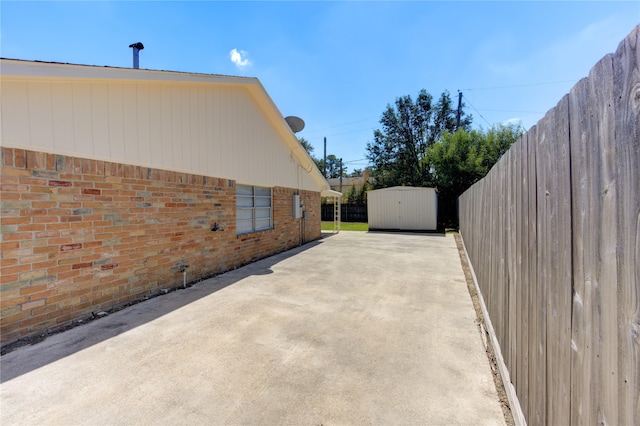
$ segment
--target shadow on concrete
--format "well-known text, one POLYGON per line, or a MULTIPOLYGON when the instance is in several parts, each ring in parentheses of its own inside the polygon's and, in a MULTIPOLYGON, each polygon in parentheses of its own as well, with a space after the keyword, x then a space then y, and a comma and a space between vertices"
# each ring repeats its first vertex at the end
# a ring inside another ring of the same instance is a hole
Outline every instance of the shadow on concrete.
POLYGON ((441 237, 445 237, 447 233, 440 231, 432 231, 428 230, 422 231, 418 230, 414 231, 401 230, 389 229, 370 229, 367 233, 383 234, 387 233, 391 234, 400 235, 421 235, 441 237))
POLYGON ((321 239, 306 243, 300 246, 251 263, 238 268, 198 282, 186 288, 180 288, 127 306, 100 318, 91 319, 67 329, 37 338, 8 345, 9 349, 1 358, 0 367, 0 383, 3 383, 80 351, 129 331, 181 308, 200 299, 215 293, 248 277, 256 275, 264 275, 273 273, 271 267, 282 261, 321 244, 325 234, 321 239))

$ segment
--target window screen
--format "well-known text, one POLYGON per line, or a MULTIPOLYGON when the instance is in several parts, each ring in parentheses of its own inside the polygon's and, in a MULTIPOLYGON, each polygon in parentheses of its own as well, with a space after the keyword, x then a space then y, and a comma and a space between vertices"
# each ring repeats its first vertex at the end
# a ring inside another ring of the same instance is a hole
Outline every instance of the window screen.
POLYGON ((243 185, 236 185, 236 224, 237 234, 240 234, 269 229, 273 228, 272 217, 272 193, 271 188, 243 185))

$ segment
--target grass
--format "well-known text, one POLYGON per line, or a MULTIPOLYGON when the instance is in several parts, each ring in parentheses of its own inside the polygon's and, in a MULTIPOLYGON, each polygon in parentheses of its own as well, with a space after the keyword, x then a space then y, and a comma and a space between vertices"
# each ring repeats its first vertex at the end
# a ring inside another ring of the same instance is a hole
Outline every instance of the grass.
MULTIPOLYGON (((340 231, 368 231, 368 223, 350 222, 340 222, 340 231)), ((321 224, 321 229, 327 231, 333 231, 334 227, 334 223, 331 221, 323 221, 321 224)))

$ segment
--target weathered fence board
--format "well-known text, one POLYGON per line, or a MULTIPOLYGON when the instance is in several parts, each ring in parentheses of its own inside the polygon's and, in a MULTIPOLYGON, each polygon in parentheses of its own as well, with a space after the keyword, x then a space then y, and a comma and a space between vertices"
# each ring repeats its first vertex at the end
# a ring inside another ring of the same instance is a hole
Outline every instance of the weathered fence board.
POLYGON ((521 410, 529 424, 607 424, 636 425, 640 418, 640 80, 639 25, 620 45, 615 54, 607 55, 593 67, 588 78, 583 79, 513 146, 482 180, 478 182, 460 198, 460 229, 510 378, 518 396, 521 410))
POLYGON ((528 254, 529 274, 527 286, 528 298, 529 304, 527 308, 530 322, 529 323, 528 337, 529 343, 528 348, 529 370, 527 379, 529 387, 527 391, 528 406, 527 409, 528 414, 527 418, 530 423, 535 416, 535 411, 540 397, 537 392, 531 392, 531 389, 536 389, 536 370, 538 367, 538 357, 537 353, 538 341, 539 316, 537 311, 538 301, 536 291, 537 279, 538 273, 537 264, 538 266, 536 249, 538 244, 536 223, 537 217, 537 175, 536 165, 537 161, 536 154, 537 126, 533 126, 528 133, 529 138, 528 149, 529 162, 528 175, 529 176, 527 189, 529 198, 528 220, 529 220, 527 228, 528 234, 528 254))
POLYGON ((618 225, 616 236, 617 241, 618 327, 618 390, 619 424, 626 424, 638 423, 640 418, 640 230, 640 25, 620 45, 615 54, 614 63, 614 95, 616 148, 617 198, 618 225))
POLYGON ((617 318, 601 312, 602 305, 617 312, 616 287, 616 232, 615 149, 613 94, 613 55, 608 55, 592 68, 589 77, 580 81, 571 91, 571 142, 572 190, 574 239, 572 348, 572 391, 585 395, 572 406, 571 421, 575 424, 617 423, 617 385, 611 383, 611 377, 615 380, 617 343, 617 318))
MULTIPOLYGON (((548 145, 554 142, 550 133, 554 109, 548 111, 543 119, 538 122, 537 127, 538 140, 536 145, 537 207, 537 217, 547 219, 536 221, 536 232, 537 236, 536 255, 538 261, 537 268, 537 279, 533 286, 535 294, 532 306, 535 317, 535 326, 533 336, 535 347, 533 363, 534 380, 533 385, 537 389, 546 389, 546 335, 547 315, 546 296, 550 277, 547 267, 548 253, 551 243, 548 237, 546 228, 547 222, 556 219, 548 215, 552 214, 550 208, 551 188, 548 188, 547 183, 550 178, 546 165, 552 160, 551 150, 548 145)), ((533 409, 534 423, 539 424, 545 424, 546 410, 546 394, 541 392, 535 395, 533 409)))
POLYGON ((546 317, 546 371, 547 375, 546 414, 545 423, 550 424, 568 424, 570 419, 570 369, 566 368, 570 361, 570 345, 566 344, 571 340, 571 284, 572 253, 571 196, 570 169, 566 164, 570 164, 569 143, 569 103, 567 95, 558 104, 548 123, 549 140, 547 161, 542 162, 545 172, 545 196, 543 217, 548 219, 537 223, 544 223, 541 234, 546 243, 539 245, 546 251, 540 258, 546 284, 545 289, 546 317))
MULTIPOLYGON (((516 238, 517 232, 516 220, 517 196, 516 168, 519 163, 515 149, 505 154, 505 163, 506 167, 505 180, 507 185, 505 213, 507 213, 505 230, 506 238, 506 248, 505 255, 507 279, 508 304, 507 311, 508 318, 506 320, 508 324, 517 324, 517 287, 518 283, 517 274, 518 267, 517 260, 516 238)), ((511 371, 516 375, 518 370, 517 349, 517 327, 511 327, 507 329, 508 334, 507 337, 508 342, 507 355, 505 360, 511 371)))
POLYGON ((527 256, 528 250, 528 217, 526 213, 528 209, 528 183, 527 134, 515 144, 518 162, 516 181, 521 183, 517 207, 517 217, 518 223, 516 237, 516 254, 518 261, 518 283, 516 290, 518 295, 517 324, 516 322, 518 359, 517 370, 513 381, 522 406, 523 415, 526 417, 528 406, 528 395, 526 391, 528 387, 529 355, 529 343, 528 339, 529 325, 528 269, 528 260, 527 256))

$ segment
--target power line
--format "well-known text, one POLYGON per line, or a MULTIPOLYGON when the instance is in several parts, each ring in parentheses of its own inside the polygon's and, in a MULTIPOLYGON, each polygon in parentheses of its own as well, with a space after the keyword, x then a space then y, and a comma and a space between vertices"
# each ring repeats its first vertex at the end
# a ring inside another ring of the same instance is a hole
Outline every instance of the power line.
POLYGON ((365 119, 361 119, 348 122, 331 126, 324 127, 320 128, 314 128, 307 130, 307 133, 312 133, 321 132, 328 129, 332 129, 340 127, 348 126, 349 125, 363 122, 375 119, 373 118, 363 118, 365 119))
MULTIPOLYGON (((373 128, 362 128, 364 129, 359 129, 342 132, 329 134, 323 135, 327 137, 328 137, 341 135, 360 132, 368 130, 373 130, 373 128)), ((316 135, 320 133, 320 131, 312 131, 308 133, 312 134, 310 135, 307 133, 305 133, 305 136, 310 137, 314 135, 314 132, 316 135)))
POLYGON ((509 110, 489 109, 484 109, 483 107, 482 111, 495 112, 517 113, 534 114, 542 114, 545 112, 535 111, 517 111, 509 110))
POLYGON ((472 88, 460 89, 463 90, 471 91, 478 90, 487 90, 506 89, 515 88, 528 87, 532 87, 558 84, 574 82, 579 81, 576 79, 572 80, 567 80, 551 82, 534 83, 528 84, 511 85, 505 86, 499 86, 479 88, 472 88))
POLYGON ((491 122, 490 124, 475 107, 471 103, 466 96, 463 95, 467 101, 468 103, 478 114, 489 126, 491 126, 491 122))

